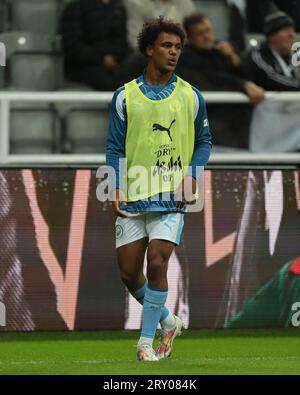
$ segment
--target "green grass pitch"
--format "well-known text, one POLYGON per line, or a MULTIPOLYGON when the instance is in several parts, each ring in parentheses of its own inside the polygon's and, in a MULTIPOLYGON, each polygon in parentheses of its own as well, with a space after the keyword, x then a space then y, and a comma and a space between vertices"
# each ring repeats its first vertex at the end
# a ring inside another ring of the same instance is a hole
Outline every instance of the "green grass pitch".
POLYGON ((136 345, 139 333, 135 331, 116 331, 49 333, 0 333, 0 375, 7 374, 134 374, 169 375, 188 374, 300 374, 300 328, 276 330, 272 329, 258 330, 186 330, 184 335, 174 341, 173 355, 169 358, 158 362, 137 362, 136 357, 136 345))

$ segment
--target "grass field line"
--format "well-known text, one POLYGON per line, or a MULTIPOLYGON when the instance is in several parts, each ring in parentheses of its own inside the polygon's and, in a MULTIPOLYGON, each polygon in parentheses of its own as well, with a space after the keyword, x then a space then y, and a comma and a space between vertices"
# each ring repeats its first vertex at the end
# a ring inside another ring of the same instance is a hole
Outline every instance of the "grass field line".
MULTIPOLYGON (((196 358, 205 361, 243 361, 247 360, 252 361, 275 361, 273 360, 282 361, 300 361, 300 356, 256 356, 230 357, 232 356, 224 357, 207 357, 203 356, 198 358, 196 358)), ((58 361, 54 360, 32 360, 12 361, 6 360, 8 361, 0 361, 0 365, 44 365, 42 364, 51 365, 56 365, 58 361)), ((75 360, 71 362, 77 364, 99 364, 108 363, 127 362, 131 362, 136 361, 133 359, 100 359, 96 360, 75 360)), ((187 360, 181 358, 179 359, 176 358, 176 362, 181 362, 188 363, 193 362, 194 358, 187 360)))

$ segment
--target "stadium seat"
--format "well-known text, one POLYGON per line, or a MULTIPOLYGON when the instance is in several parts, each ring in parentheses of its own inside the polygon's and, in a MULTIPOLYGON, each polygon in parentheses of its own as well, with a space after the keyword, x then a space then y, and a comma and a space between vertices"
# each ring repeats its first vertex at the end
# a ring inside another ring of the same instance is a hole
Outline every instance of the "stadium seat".
POLYGON ((12 28, 15 30, 21 30, 35 33, 44 34, 55 35, 57 32, 59 17, 59 5, 60 1, 56 0, 11 0, 12 4, 12 28))
POLYGON ((62 84, 62 59, 56 41, 48 36, 40 35, 24 32, 13 32, 0 34, 0 41, 6 45, 7 51, 8 69, 9 69, 7 85, 11 89, 37 91, 47 91, 56 90, 60 88, 62 84))
POLYGON ((65 143, 70 145, 70 151, 73 153, 96 153, 103 154, 105 150, 106 137, 108 125, 108 109, 103 107, 99 109, 99 106, 95 107, 96 106, 88 108, 85 107, 81 108, 73 108, 65 115, 65 143))
MULTIPOLYGON (((64 119, 68 113, 72 110, 81 109, 79 110, 86 109, 90 109, 91 107, 91 103, 87 102, 88 103, 83 103, 75 104, 71 102, 60 102, 55 104, 60 117, 64 119)), ((81 92, 94 92, 94 90, 90 87, 89 86, 82 83, 79 83, 67 80, 64 80, 64 85, 62 89, 60 89, 61 94, 62 93, 74 93, 74 95, 79 96, 81 92)), ((99 105, 95 110, 99 111, 99 105)))
POLYGON ((10 148, 10 152, 13 154, 49 154, 58 151, 59 147, 60 131, 60 126, 59 119, 55 110, 48 105, 30 105, 27 103, 14 105, 11 111, 10 126, 11 133, 10 148))
POLYGON ((59 89, 60 85, 60 58, 61 57, 49 54, 44 54, 29 53, 25 54, 15 54, 11 59, 10 64, 11 82, 10 84, 13 89, 35 91, 50 91, 59 89))

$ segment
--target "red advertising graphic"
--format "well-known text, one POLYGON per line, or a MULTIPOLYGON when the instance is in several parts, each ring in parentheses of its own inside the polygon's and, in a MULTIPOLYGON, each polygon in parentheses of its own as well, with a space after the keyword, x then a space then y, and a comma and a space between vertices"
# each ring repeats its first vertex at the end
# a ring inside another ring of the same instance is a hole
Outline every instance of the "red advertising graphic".
MULTIPOLYGON (((141 308, 125 289, 120 280, 116 261, 114 217, 109 202, 98 202, 96 195, 97 184, 96 170, 81 170, 61 169, 23 170, 8 169, 0 171, 0 302, 6 309, 6 326, 0 326, 0 331, 130 329, 138 329, 141 321, 141 308)), ((300 301, 300 272, 299 268, 300 244, 300 172, 292 170, 206 170, 205 175, 205 202, 203 212, 185 214, 185 225, 181 243, 171 256, 168 273, 169 287, 168 307, 182 318, 186 326, 192 328, 272 326, 288 326, 290 322, 291 305, 300 301)))

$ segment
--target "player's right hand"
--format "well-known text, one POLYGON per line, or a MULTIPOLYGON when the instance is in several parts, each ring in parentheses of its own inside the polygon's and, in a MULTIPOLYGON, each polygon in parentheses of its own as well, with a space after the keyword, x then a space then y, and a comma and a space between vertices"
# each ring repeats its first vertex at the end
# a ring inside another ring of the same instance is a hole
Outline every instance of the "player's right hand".
POLYGON ((175 192, 176 207, 181 209, 185 207, 185 205, 191 205, 195 204, 196 200, 195 195, 196 195, 197 187, 197 182, 195 178, 191 176, 185 176, 175 192))
POLYGON ((112 192, 112 198, 111 196, 112 204, 112 208, 115 215, 120 217, 127 218, 128 216, 125 211, 124 211, 120 209, 120 205, 126 205, 126 201, 124 192, 122 190, 118 189, 117 189, 112 192))

